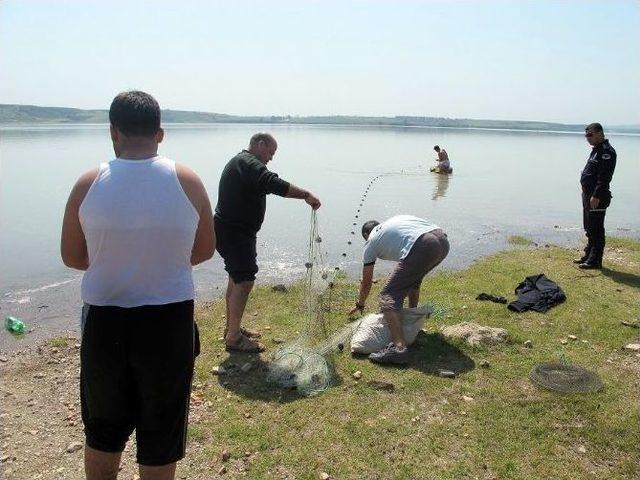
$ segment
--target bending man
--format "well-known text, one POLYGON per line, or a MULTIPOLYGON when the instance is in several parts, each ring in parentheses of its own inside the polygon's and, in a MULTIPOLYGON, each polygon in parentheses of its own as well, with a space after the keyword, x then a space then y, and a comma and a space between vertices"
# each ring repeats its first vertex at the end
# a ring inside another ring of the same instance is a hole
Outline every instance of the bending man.
POLYGON ((438 173, 451 173, 452 170, 450 165, 450 161, 447 153, 445 149, 435 144, 434 149, 439 157, 436 159, 437 165, 433 171, 435 171, 438 173))
POLYGON ((373 219, 362 226, 362 235, 366 242, 364 248, 362 276, 358 301, 349 314, 363 311, 371 288, 374 268, 376 259, 391 260, 399 263, 381 291, 379 301, 380 307, 391 334, 392 342, 381 351, 373 353, 369 356, 370 360, 379 363, 407 364, 410 359, 402 328, 400 311, 403 307, 404 299, 408 296, 410 309, 418 305, 421 283, 424 276, 443 261, 449 251, 449 243, 446 234, 438 226, 420 218, 409 215, 401 215, 390 218, 381 224, 373 219))

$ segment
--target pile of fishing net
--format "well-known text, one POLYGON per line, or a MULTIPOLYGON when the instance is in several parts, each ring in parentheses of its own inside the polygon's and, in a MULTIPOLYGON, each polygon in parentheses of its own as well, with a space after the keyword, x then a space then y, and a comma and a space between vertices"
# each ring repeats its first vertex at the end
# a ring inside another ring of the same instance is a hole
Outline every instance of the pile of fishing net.
POLYGON ((273 354, 269 365, 268 380, 282 388, 295 389, 299 394, 307 396, 316 394, 325 390, 330 386, 335 373, 331 355, 342 350, 360 324, 360 320, 356 320, 344 326, 338 331, 329 336, 325 315, 330 306, 331 294, 338 269, 327 267, 322 250, 322 239, 319 233, 316 213, 313 211, 311 221, 305 279, 305 292, 306 310, 303 324, 298 338, 276 350, 273 354))

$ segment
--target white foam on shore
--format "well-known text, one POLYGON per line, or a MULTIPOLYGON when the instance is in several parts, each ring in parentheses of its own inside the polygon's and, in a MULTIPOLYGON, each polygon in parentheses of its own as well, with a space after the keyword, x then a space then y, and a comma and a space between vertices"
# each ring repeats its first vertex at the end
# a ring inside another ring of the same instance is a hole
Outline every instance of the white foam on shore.
POLYGON ((30 303, 31 299, 31 297, 27 296, 25 297, 20 297, 20 298, 4 300, 6 303, 11 304, 23 304, 30 303))
POLYGON ((44 291, 55 288, 72 282, 76 279, 70 279, 62 281, 56 282, 35 288, 22 290, 11 292, 11 294, 16 296, 30 294, 44 291))

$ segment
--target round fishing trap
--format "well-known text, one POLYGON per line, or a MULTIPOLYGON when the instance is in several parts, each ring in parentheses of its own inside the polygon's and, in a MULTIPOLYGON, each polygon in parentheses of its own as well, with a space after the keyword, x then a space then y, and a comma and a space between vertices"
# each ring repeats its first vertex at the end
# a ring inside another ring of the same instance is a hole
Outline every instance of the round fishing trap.
POLYGON ((593 393, 601 390, 604 386, 603 382, 597 374, 586 369, 575 365, 571 365, 567 363, 558 362, 541 364, 535 367, 530 374, 530 379, 534 385, 550 390, 562 393, 593 393))

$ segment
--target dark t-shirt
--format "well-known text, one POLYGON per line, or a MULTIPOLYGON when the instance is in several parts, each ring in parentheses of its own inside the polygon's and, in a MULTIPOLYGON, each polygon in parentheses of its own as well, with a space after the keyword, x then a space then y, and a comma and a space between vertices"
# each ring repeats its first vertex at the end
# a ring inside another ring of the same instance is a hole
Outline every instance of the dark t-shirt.
POLYGON ((221 223, 225 226, 236 229, 248 234, 255 235, 260 229, 264 219, 266 208, 266 194, 273 194, 286 197, 290 184, 271 171, 252 154, 244 150, 228 162, 223 171, 219 183, 218 200, 215 212, 216 221, 221 223))

